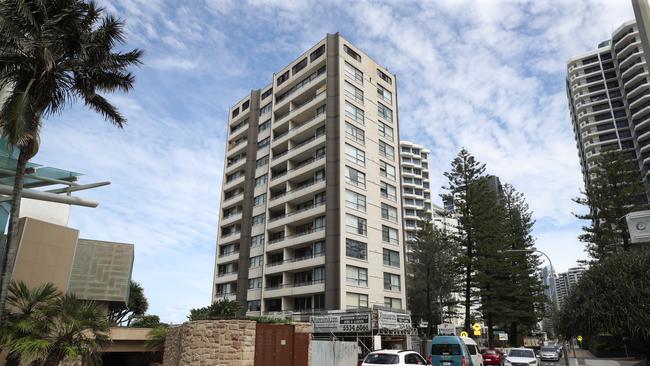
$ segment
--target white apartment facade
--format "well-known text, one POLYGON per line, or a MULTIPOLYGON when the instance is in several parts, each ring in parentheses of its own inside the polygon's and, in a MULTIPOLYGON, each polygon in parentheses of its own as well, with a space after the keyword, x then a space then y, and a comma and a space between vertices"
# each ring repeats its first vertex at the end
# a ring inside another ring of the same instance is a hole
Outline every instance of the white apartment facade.
POLYGON ((558 305, 561 307, 572 288, 576 285, 583 274, 587 270, 583 267, 572 267, 567 272, 559 273, 555 281, 555 295, 557 299, 558 305))
POLYGON ((647 181, 650 164, 650 88, 648 82, 648 69, 642 40, 643 32, 635 21, 628 21, 614 31, 610 40, 600 43, 597 49, 572 58, 567 62, 567 96, 584 182, 588 184, 592 171, 596 166, 598 157, 605 151, 612 150, 628 151, 633 158, 638 161, 639 167, 646 175, 647 181))
POLYGON ((234 299, 246 305, 249 314, 299 313, 351 309, 363 309, 378 305, 396 309, 405 309, 404 259, 399 162, 399 132, 396 84, 396 77, 338 34, 330 34, 275 75, 272 84, 254 91, 230 108, 228 123, 228 142, 222 192, 213 293, 213 301, 223 298, 234 299))

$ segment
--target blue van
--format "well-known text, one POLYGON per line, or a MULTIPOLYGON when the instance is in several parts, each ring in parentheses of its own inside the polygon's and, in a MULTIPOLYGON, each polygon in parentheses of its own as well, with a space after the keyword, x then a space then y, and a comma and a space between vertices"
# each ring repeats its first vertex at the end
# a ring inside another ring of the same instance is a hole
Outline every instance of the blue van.
POLYGON ((441 336, 433 337, 429 360, 433 366, 473 366, 472 359, 468 349, 460 337, 456 336, 441 336))

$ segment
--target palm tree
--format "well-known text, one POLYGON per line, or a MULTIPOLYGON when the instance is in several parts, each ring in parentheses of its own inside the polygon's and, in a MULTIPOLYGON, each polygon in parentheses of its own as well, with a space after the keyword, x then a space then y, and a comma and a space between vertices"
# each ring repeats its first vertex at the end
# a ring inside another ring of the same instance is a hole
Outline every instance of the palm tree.
POLYGON ((62 295, 51 283, 30 290, 24 283, 12 283, 8 300, 9 308, 5 323, 0 330, 0 342, 10 355, 9 361, 16 365, 22 359, 27 362, 35 361, 39 364, 49 366, 58 365, 60 361, 81 359, 84 365, 99 363, 100 348, 108 341, 107 333, 109 329, 109 324, 105 314, 92 302, 81 301, 71 294, 62 295))
POLYGON ((103 15, 103 10, 92 1, 74 0, 1 0, 0 5, 0 127, 2 135, 10 145, 19 148, 11 205, 9 226, 2 264, 2 277, 0 285, 0 314, 2 314, 7 296, 17 249, 18 219, 26 164, 38 150, 39 132, 44 118, 59 113, 70 103, 80 100, 89 108, 101 114, 108 121, 121 128, 126 121, 116 108, 98 92, 130 91, 135 77, 127 70, 130 66, 140 64, 142 51, 137 49, 127 52, 113 51, 116 45, 125 42, 123 22, 110 15, 103 15))

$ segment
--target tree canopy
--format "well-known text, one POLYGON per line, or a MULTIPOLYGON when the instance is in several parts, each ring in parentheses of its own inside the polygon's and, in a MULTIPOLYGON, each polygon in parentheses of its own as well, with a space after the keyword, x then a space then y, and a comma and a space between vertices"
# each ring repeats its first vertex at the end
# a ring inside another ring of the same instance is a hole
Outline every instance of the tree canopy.
POLYGON ((233 318, 240 312, 241 306, 239 302, 232 300, 222 299, 215 302, 208 306, 200 308, 191 309, 188 318, 189 321, 204 320, 226 318, 233 318))
POLYGON ((133 319, 136 317, 144 315, 148 309, 148 301, 144 293, 143 287, 138 283, 132 280, 130 283, 129 299, 127 304, 113 304, 109 305, 108 320, 115 326, 129 326, 133 319))

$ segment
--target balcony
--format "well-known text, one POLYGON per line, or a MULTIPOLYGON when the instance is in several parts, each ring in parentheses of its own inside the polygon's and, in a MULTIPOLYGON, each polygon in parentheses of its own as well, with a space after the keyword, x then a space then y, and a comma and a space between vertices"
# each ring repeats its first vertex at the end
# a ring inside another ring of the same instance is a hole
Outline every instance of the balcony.
POLYGON ((307 170, 308 167, 317 162, 324 160, 325 154, 315 157, 309 158, 298 163, 291 169, 287 169, 276 174, 271 177, 272 182, 280 179, 281 178, 287 178, 287 174, 290 172, 294 173, 291 175, 297 175, 301 173, 301 170, 307 170))
POLYGON ((242 213, 243 212, 239 211, 237 212, 230 214, 232 215, 222 217, 220 221, 220 225, 223 226, 234 223, 242 219, 242 213))
POLYGON ((281 143, 288 139, 290 132, 292 137, 297 138, 302 137, 301 133, 309 130, 325 120, 326 116, 326 113, 320 113, 315 116, 301 123, 295 122, 294 126, 290 128, 285 131, 275 134, 274 135, 273 141, 277 143, 281 143))
POLYGON ((300 209, 274 218, 269 220, 267 224, 267 229, 271 230, 296 221, 302 220, 311 216, 319 214, 324 214, 326 202, 325 201, 319 202, 300 209))
POLYGON ((228 174, 234 171, 238 168, 240 168, 244 166, 247 160, 246 157, 241 157, 239 158, 231 161, 227 163, 225 173, 228 174))
POLYGON ((284 106, 287 102, 292 99, 289 97, 296 95, 297 92, 302 91, 306 91, 309 87, 316 86, 320 84, 325 81, 326 75, 326 70, 323 66, 301 81, 279 97, 276 97, 276 101, 275 104, 276 108, 280 108, 284 106))
POLYGON ((297 188, 289 190, 285 192, 272 197, 268 205, 270 209, 290 201, 307 197, 312 196, 317 192, 325 188, 325 179, 317 179, 309 183, 304 184, 297 188))
POLYGON ((274 274, 289 271, 301 270, 321 266, 325 264, 325 253, 321 253, 319 254, 296 258, 288 259, 283 261, 272 263, 267 264, 265 274, 274 274))
POLYGON ((326 98, 326 90, 321 90, 321 91, 312 96, 307 98, 307 99, 295 104, 293 109, 291 111, 277 119, 274 124, 276 128, 280 127, 286 123, 291 119, 297 116, 306 111, 311 107, 313 107, 318 103, 323 102, 326 98))
POLYGON ((273 287, 266 287, 264 294, 265 298, 269 298, 289 296, 293 296, 310 294, 315 293, 320 293, 324 292, 325 288, 323 280, 318 280, 314 281, 306 282, 295 284, 283 284, 277 285, 273 287))
MULTIPOLYGON (((309 152, 320 145, 324 145, 326 139, 324 129, 322 132, 318 132, 305 140, 295 145, 281 153, 274 156, 272 160, 273 164, 281 164, 283 161, 298 157, 298 155, 305 152, 309 152)), ((308 156, 303 156, 302 159, 306 158, 308 156)), ((314 155, 312 151, 310 155, 314 155)))
POLYGON ((218 257, 221 262, 221 260, 225 261, 234 260, 238 259, 239 254, 239 250, 238 249, 236 250, 232 250, 227 252, 219 253, 218 257))
POLYGON ((310 230, 268 241, 268 245, 273 245, 275 250, 277 249, 294 246, 298 244, 306 243, 320 239, 323 239, 325 236, 325 226, 320 228, 310 230))

